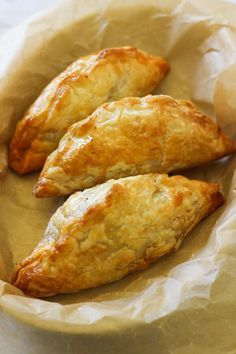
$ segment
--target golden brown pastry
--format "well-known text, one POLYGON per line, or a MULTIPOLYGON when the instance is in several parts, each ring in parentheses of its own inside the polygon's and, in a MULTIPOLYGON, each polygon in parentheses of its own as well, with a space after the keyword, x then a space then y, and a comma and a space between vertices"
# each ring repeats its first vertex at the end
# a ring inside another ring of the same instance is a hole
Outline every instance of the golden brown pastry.
POLYGON ((32 254, 17 266, 13 278, 13 284, 22 290, 27 294, 38 297, 43 297, 61 293, 75 292, 80 290, 94 287, 120 279, 130 272, 145 268, 161 256, 177 249, 190 230, 203 218, 211 213, 222 204, 224 200, 217 184, 193 180, 180 176, 172 176, 153 174, 149 174, 115 180, 110 180, 103 184, 73 195, 60 207, 52 217, 45 232, 44 238, 35 249, 32 254))
POLYGON ((153 172, 165 173, 185 168, 199 165, 231 153, 236 150, 236 146, 229 138, 224 135, 220 129, 210 118, 199 112, 191 102, 184 100, 176 100, 167 96, 149 96, 142 98, 126 98, 119 101, 105 104, 99 108, 87 119, 72 126, 62 139, 58 148, 48 158, 33 193, 38 197, 44 197, 70 194, 77 190, 83 190, 110 179, 153 172))
POLYGON ((47 86, 39 97, 26 113, 24 117, 18 124, 10 146, 9 161, 10 166, 18 173, 22 174, 41 169, 47 157, 58 145, 59 140, 65 133, 70 125, 85 118, 93 112, 98 106, 107 101, 115 100, 129 96, 143 96, 153 91, 165 76, 169 68, 167 62, 162 58, 149 55, 136 48, 126 47, 118 48, 104 49, 98 53, 81 58, 70 66, 47 86))

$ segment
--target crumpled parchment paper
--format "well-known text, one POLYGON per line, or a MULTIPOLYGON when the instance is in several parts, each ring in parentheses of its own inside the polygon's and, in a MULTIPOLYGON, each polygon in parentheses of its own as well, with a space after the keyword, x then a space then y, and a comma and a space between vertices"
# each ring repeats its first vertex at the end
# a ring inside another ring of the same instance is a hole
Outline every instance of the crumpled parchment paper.
MULTIPOLYGON (((105 47, 128 45, 136 46, 148 52, 166 57, 171 65, 171 73, 156 92, 171 95, 177 98, 189 98, 220 123, 227 133, 236 139, 236 4, 229 1, 193 0, 144 0, 117 1, 113 0, 68 0, 61 3, 58 8, 33 19, 6 34, 0 41, 0 167, 2 174, 0 197, 0 293, 0 307, 21 321, 29 323, 43 329, 79 334, 81 344, 85 334, 104 338, 104 346, 110 332, 119 336, 118 352, 128 353, 217 354, 236 353, 236 190, 236 156, 228 157, 207 166, 184 171, 187 177, 219 182, 226 199, 225 205, 197 226, 189 235, 177 253, 163 258, 145 271, 132 274, 115 283, 79 293, 42 300, 29 298, 8 283, 14 264, 26 256, 42 237, 49 218, 59 205, 63 202, 63 198, 36 200, 31 193, 37 174, 20 178, 6 168, 6 147, 17 121, 47 83, 77 57, 105 47), (132 346, 127 346, 127 333, 132 328, 132 346), (136 337, 142 328, 141 343, 136 337)), ((83 347, 83 353, 100 353, 99 345, 93 340, 83 347)), ((71 353, 69 349, 63 353, 71 353)))

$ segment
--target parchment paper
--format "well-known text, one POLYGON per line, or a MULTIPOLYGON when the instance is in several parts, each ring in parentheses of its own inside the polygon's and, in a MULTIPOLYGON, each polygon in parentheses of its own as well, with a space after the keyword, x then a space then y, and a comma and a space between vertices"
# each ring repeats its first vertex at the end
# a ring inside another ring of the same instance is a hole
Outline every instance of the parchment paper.
MULTIPOLYGON (((134 338, 142 327, 142 344, 133 341, 133 348, 128 347, 123 336, 119 337, 122 353, 215 353, 236 353, 236 194, 234 188, 236 184, 236 157, 230 157, 203 167, 184 172, 187 177, 219 182, 226 199, 225 205, 201 223, 193 230, 177 253, 164 258, 145 271, 135 273, 113 284, 71 295, 59 296, 45 300, 29 298, 8 283, 13 265, 28 254, 41 238, 50 216, 64 200, 60 198, 37 200, 32 196, 31 191, 38 175, 19 177, 6 169, 6 147, 17 121, 47 83, 77 57, 105 47, 127 45, 137 46, 148 52, 166 57, 171 65, 171 72, 157 92, 171 95, 177 98, 190 98, 206 112, 212 115, 231 136, 236 138, 236 64, 236 12, 236 5, 229 1, 194 0, 185 1, 131 0, 127 1, 103 0, 98 1, 66 0, 57 9, 35 18, 5 35, 0 42, 0 137, 2 145, 0 157, 2 176, 0 204, 0 307, 20 320, 44 329, 70 333, 104 335, 104 345, 109 332, 119 334, 132 329, 134 338), (151 344, 147 352, 147 342, 151 344), (216 110, 215 118, 213 102, 216 110)), ((92 340, 82 353, 101 353, 92 340)))

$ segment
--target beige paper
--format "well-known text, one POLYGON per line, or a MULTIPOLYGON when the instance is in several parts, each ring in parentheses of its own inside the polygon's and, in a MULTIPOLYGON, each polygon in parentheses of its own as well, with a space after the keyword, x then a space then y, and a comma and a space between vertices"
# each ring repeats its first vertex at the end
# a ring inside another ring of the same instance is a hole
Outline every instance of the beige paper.
MULTIPOLYGON (((71 333, 104 335, 111 332, 118 334, 132 328, 132 337, 139 334, 142 327, 142 345, 138 340, 133 342, 132 350, 120 339, 121 353, 157 353, 156 346, 164 353, 188 354, 195 353, 219 354, 235 353, 236 313, 236 196, 233 190, 236 185, 236 156, 213 163, 208 166, 186 171, 185 176, 219 182, 227 201, 224 206, 197 226, 176 254, 164 258, 145 271, 135 273, 113 284, 71 295, 59 296, 45 300, 26 298, 22 292, 7 283, 14 264, 27 255, 41 238, 49 218, 64 199, 37 200, 30 193, 38 175, 19 177, 9 171, 2 178, 0 200, 0 307, 20 320, 42 328, 71 333)), ((236 134, 236 66, 224 70, 236 62, 236 5, 228 1, 195 0, 183 1, 139 0, 120 1, 110 0, 98 1, 66 0, 56 9, 13 30, 0 40, 0 137, 2 144, 0 168, 4 171, 4 151, 17 121, 47 83, 67 65, 79 56, 104 47, 127 45, 137 46, 150 53, 165 56, 171 64, 171 72, 158 90, 158 93, 170 94, 177 98, 190 98, 209 114, 214 115, 213 98, 219 124, 235 138, 236 134)), ((91 353, 97 345, 91 341, 82 353, 91 353)))

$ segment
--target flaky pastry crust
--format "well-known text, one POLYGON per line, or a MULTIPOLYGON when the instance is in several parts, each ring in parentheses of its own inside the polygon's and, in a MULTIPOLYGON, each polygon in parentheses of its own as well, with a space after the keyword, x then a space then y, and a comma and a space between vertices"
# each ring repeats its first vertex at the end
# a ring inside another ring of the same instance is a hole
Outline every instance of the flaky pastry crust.
POLYGON ((195 166, 214 160, 236 151, 236 146, 210 118, 197 110, 194 104, 186 100, 177 100, 167 96, 162 95, 158 96, 147 96, 143 98, 125 98, 119 101, 104 104, 85 120, 73 125, 62 139, 58 148, 48 158, 33 193, 38 197, 45 197, 70 194, 77 190, 82 190, 103 182, 112 178, 119 178, 132 175, 144 174, 152 172, 165 173, 195 166))
POLYGON ((143 96, 153 91, 165 76, 169 68, 167 62, 162 58, 150 55, 138 49, 130 47, 115 48, 105 49, 97 53, 81 58, 70 66, 47 86, 39 97, 26 113, 23 118, 18 124, 11 142, 9 152, 9 164, 17 173, 22 174, 28 173, 42 168, 47 157, 58 145, 60 139, 65 133, 70 125, 83 119, 89 115, 100 105, 105 102, 115 100, 129 96, 143 96))
POLYGON ((184 238, 196 224, 222 204, 224 200, 217 184, 193 180, 180 176, 172 176, 153 174, 148 174, 116 180, 112 180, 82 192, 78 192, 71 196, 56 212, 52 217, 46 230, 44 238, 35 249, 31 255, 17 265, 12 281, 14 285, 21 289, 27 294, 37 297, 43 297, 63 293, 76 292, 80 290, 94 287, 120 279, 131 272, 145 268, 160 257, 172 251, 177 250, 184 238))

